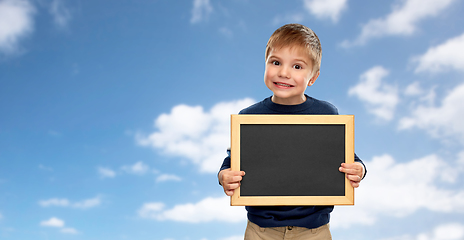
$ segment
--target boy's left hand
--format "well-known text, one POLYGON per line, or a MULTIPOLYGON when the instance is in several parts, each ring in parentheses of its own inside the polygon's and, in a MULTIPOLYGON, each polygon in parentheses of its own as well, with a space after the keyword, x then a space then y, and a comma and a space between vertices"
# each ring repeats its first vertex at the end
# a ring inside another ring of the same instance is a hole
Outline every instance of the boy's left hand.
POLYGON ((360 182, 362 179, 363 171, 363 167, 361 163, 356 162, 354 163, 349 164, 345 163, 342 163, 340 168, 339 169, 340 172, 342 172, 346 173, 346 178, 351 181, 350 182, 352 186, 352 187, 356 188, 359 187, 360 183, 360 182))

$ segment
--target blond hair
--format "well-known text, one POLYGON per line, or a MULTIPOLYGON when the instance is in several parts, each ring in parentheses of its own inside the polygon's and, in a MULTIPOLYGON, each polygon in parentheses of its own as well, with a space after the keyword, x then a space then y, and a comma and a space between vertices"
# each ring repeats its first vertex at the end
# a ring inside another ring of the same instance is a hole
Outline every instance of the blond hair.
POLYGON ((303 25, 299 24, 286 24, 275 31, 270 37, 266 47, 265 57, 266 61, 272 49, 279 49, 283 47, 300 47, 306 50, 313 64, 312 75, 316 73, 320 70, 321 60, 322 53, 320 41, 314 31, 307 27, 303 25))

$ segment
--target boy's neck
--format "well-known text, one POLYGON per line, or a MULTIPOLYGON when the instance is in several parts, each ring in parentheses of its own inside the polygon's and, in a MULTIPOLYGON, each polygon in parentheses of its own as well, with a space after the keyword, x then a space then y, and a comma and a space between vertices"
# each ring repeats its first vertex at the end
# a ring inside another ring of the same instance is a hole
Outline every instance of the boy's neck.
POLYGON ((306 100, 306 96, 303 94, 302 96, 298 96, 298 98, 282 98, 276 97, 274 94, 271 98, 271 101, 274 103, 282 105, 298 105, 304 103, 306 100))

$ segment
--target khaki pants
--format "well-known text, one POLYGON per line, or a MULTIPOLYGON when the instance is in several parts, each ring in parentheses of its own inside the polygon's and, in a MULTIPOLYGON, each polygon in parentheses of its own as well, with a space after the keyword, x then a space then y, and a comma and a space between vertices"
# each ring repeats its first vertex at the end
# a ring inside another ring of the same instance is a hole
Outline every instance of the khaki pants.
POLYGON ((292 226, 284 227, 263 228, 249 221, 246 228, 244 240, 291 240, 332 240, 331 234, 329 228, 329 224, 324 225, 318 228, 310 229, 302 227, 290 227, 292 226))

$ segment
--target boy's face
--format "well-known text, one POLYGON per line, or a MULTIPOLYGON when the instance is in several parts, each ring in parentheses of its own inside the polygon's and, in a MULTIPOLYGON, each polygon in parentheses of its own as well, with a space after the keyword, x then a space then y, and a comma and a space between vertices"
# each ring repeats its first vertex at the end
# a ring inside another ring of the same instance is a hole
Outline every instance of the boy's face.
POLYGON ((304 50, 299 47, 283 47, 279 49, 271 49, 266 62, 264 81, 267 87, 273 92, 272 101, 279 104, 288 105, 294 105, 303 103, 306 99, 304 95, 307 86, 311 86, 318 77, 319 73, 312 75, 312 61, 304 50))

